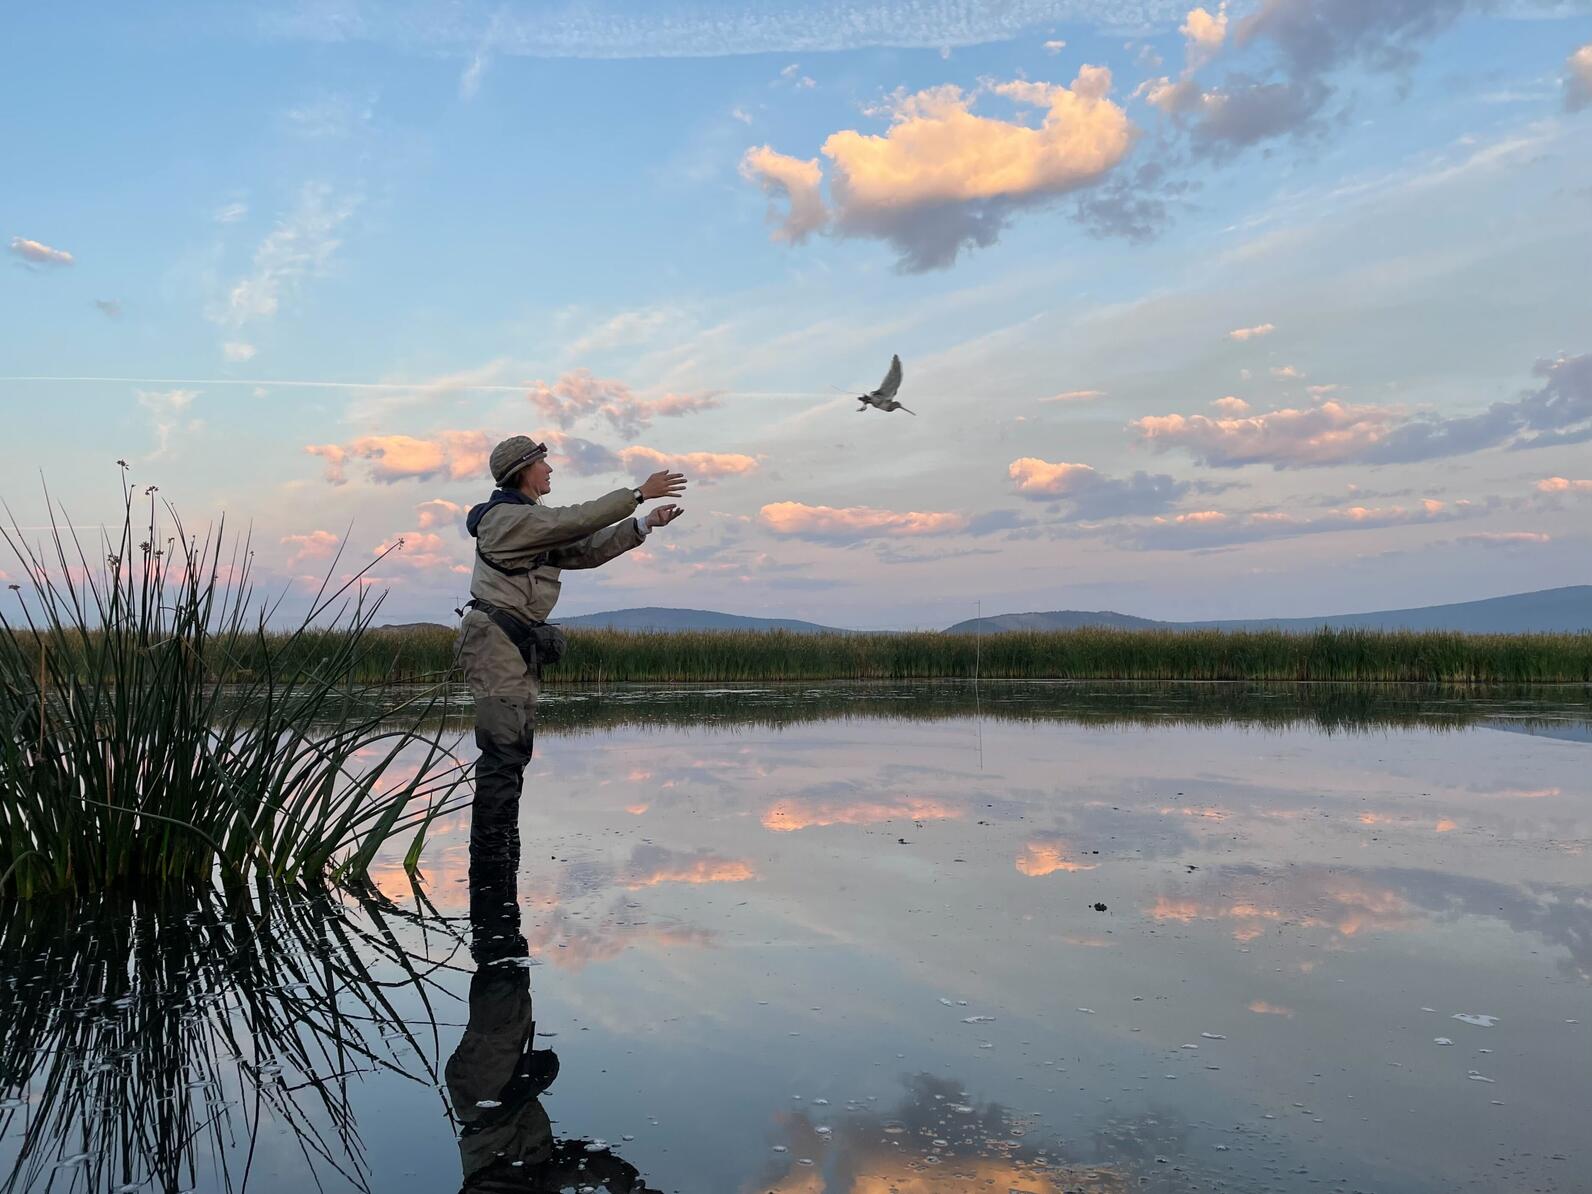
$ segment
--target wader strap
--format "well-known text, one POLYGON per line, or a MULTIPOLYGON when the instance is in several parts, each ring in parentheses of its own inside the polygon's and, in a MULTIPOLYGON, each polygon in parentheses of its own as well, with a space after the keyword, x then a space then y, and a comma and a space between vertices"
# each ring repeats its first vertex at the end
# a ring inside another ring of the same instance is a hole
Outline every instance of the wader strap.
POLYGON ((501 564, 485 554, 477 546, 476 551, 477 557, 489 567, 503 575, 512 577, 529 576, 533 569, 543 566, 549 557, 549 553, 542 553, 533 557, 528 566, 517 568, 510 568, 501 564))

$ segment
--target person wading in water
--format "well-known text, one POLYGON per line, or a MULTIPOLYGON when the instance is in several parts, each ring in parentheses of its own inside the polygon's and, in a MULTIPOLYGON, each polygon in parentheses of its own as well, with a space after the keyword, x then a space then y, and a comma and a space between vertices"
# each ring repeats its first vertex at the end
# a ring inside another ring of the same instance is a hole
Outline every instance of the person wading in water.
POLYGON ((563 633, 547 623, 560 593, 560 570, 598 567, 640 544, 652 530, 670 524, 684 511, 672 502, 656 507, 643 518, 632 516, 642 502, 679 496, 687 486, 683 474, 660 470, 635 489, 619 489, 587 503, 561 507, 542 504, 552 485, 546 445, 517 435, 495 446, 488 461, 496 487, 488 500, 470 509, 465 527, 476 540, 476 558, 458 642, 458 658, 474 700, 478 760, 476 764, 470 854, 518 855, 518 807, 524 771, 532 756, 535 702, 540 688, 540 666, 556 662, 563 652, 563 633))

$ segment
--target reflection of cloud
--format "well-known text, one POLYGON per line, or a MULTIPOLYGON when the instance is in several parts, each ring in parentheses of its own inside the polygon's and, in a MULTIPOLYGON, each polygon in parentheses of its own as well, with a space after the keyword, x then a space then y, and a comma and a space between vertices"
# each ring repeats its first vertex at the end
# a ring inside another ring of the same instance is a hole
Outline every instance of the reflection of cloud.
POLYGON ((620 886, 633 890, 668 883, 682 883, 695 885, 747 881, 756 877, 752 867, 745 861, 728 858, 702 850, 687 855, 654 846, 642 845, 635 848, 628 866, 620 870, 617 880, 620 886))
POLYGON ((1019 872, 1030 877, 1038 877, 1060 872, 1078 872, 1096 869, 1096 864, 1083 864, 1069 858, 1065 843, 1058 840, 1026 842, 1014 865, 1019 872))
MULTIPOLYGON (((852 1105, 834 1119, 809 1112, 782 1114, 776 1128, 783 1147, 766 1174, 744 1188, 776 1194, 988 1194, 1007 1191, 1040 1194, 1086 1191, 1090 1194, 1123 1194, 1136 1186, 1129 1170, 1117 1164, 1086 1164, 1067 1158, 1065 1148, 1052 1141, 1037 1141, 1035 1125, 1001 1105, 968 1103, 961 1084, 921 1074, 911 1080, 903 1102, 884 1115, 852 1105), (797 1163, 804 1158, 817 1163, 810 1165, 797 1163)), ((1163 1137, 1180 1133, 1178 1127, 1133 1123, 1126 1126, 1134 1136, 1147 1135, 1153 1151, 1177 1152, 1163 1137)), ((1119 1141, 1103 1141, 1112 1154, 1132 1156, 1142 1151, 1114 1147, 1119 1141)))
POLYGON ((1294 1014, 1292 1010, 1263 1000, 1254 1000, 1246 1006, 1248 1010, 1257 1014, 1281 1016, 1287 1018, 1292 1018, 1294 1014))
POLYGON ((1330 870, 1322 865, 1290 868, 1285 879, 1257 868, 1238 867, 1207 875, 1193 891, 1162 894, 1146 912, 1154 919, 1186 924, 1198 921, 1227 924, 1239 940, 1249 940, 1275 926, 1324 933, 1337 944, 1366 931, 1385 931, 1412 928, 1421 914, 1450 918, 1461 915, 1500 920, 1518 932, 1531 932, 1569 954, 1561 968, 1576 976, 1592 976, 1592 887, 1570 887, 1541 883, 1509 884, 1447 873, 1400 868, 1364 870, 1330 870))
POLYGON ((1324 930, 1334 941, 1354 937, 1366 929, 1386 930, 1410 926, 1413 919, 1411 906, 1398 892, 1356 876, 1313 869, 1297 874, 1285 888, 1256 872, 1241 871, 1206 880, 1201 892, 1192 896, 1159 896, 1147 912, 1152 919, 1188 924, 1199 920, 1229 924, 1234 940, 1245 942, 1256 939, 1272 927, 1286 925, 1297 930, 1324 930))
POLYGON ((965 815, 964 811, 934 799, 919 797, 899 797, 894 799, 853 802, 826 800, 782 800, 771 806, 763 815, 761 824, 766 828, 778 832, 789 832, 806 828, 834 825, 871 825, 897 820, 936 820, 959 819, 965 815))

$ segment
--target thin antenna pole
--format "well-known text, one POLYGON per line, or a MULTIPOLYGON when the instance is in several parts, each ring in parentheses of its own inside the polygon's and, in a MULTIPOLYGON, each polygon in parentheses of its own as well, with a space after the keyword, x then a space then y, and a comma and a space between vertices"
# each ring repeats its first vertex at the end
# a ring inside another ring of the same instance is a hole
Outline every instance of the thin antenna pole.
POLYGON ((975 712, 980 772, 983 769, 982 727, 981 704, 979 689, 979 682, 981 658, 982 604, 981 599, 976 602, 977 617, 975 623, 975 712))

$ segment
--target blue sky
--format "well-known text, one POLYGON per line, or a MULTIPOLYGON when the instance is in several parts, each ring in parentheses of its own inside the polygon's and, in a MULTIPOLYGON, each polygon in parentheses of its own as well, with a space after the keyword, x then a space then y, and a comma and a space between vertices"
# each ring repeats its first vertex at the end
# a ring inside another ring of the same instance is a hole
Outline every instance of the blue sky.
POLYGON ((23 527, 41 523, 40 472, 85 527, 116 515, 119 457, 193 521, 250 523, 260 579, 299 595, 346 533, 345 563, 406 539, 378 569, 392 619, 449 620, 471 555, 457 513, 486 494, 485 447, 522 430, 554 439, 556 501, 589 498, 667 463, 694 475, 687 517, 624 561, 567 584, 563 612, 657 603, 791 616, 853 626, 947 625, 973 611, 1106 607, 1159 618, 1296 615, 1447 601, 1592 580, 1592 3, 1288 0, 1206 5, 1065 0, 882 3, 595 5, 165 4, 154 14, 80 4, 17 11, 0 112, 8 167, 0 198, 0 394, 13 413, 4 496, 23 527), (893 351, 905 360, 907 414, 856 413, 847 395, 876 385, 893 351))

